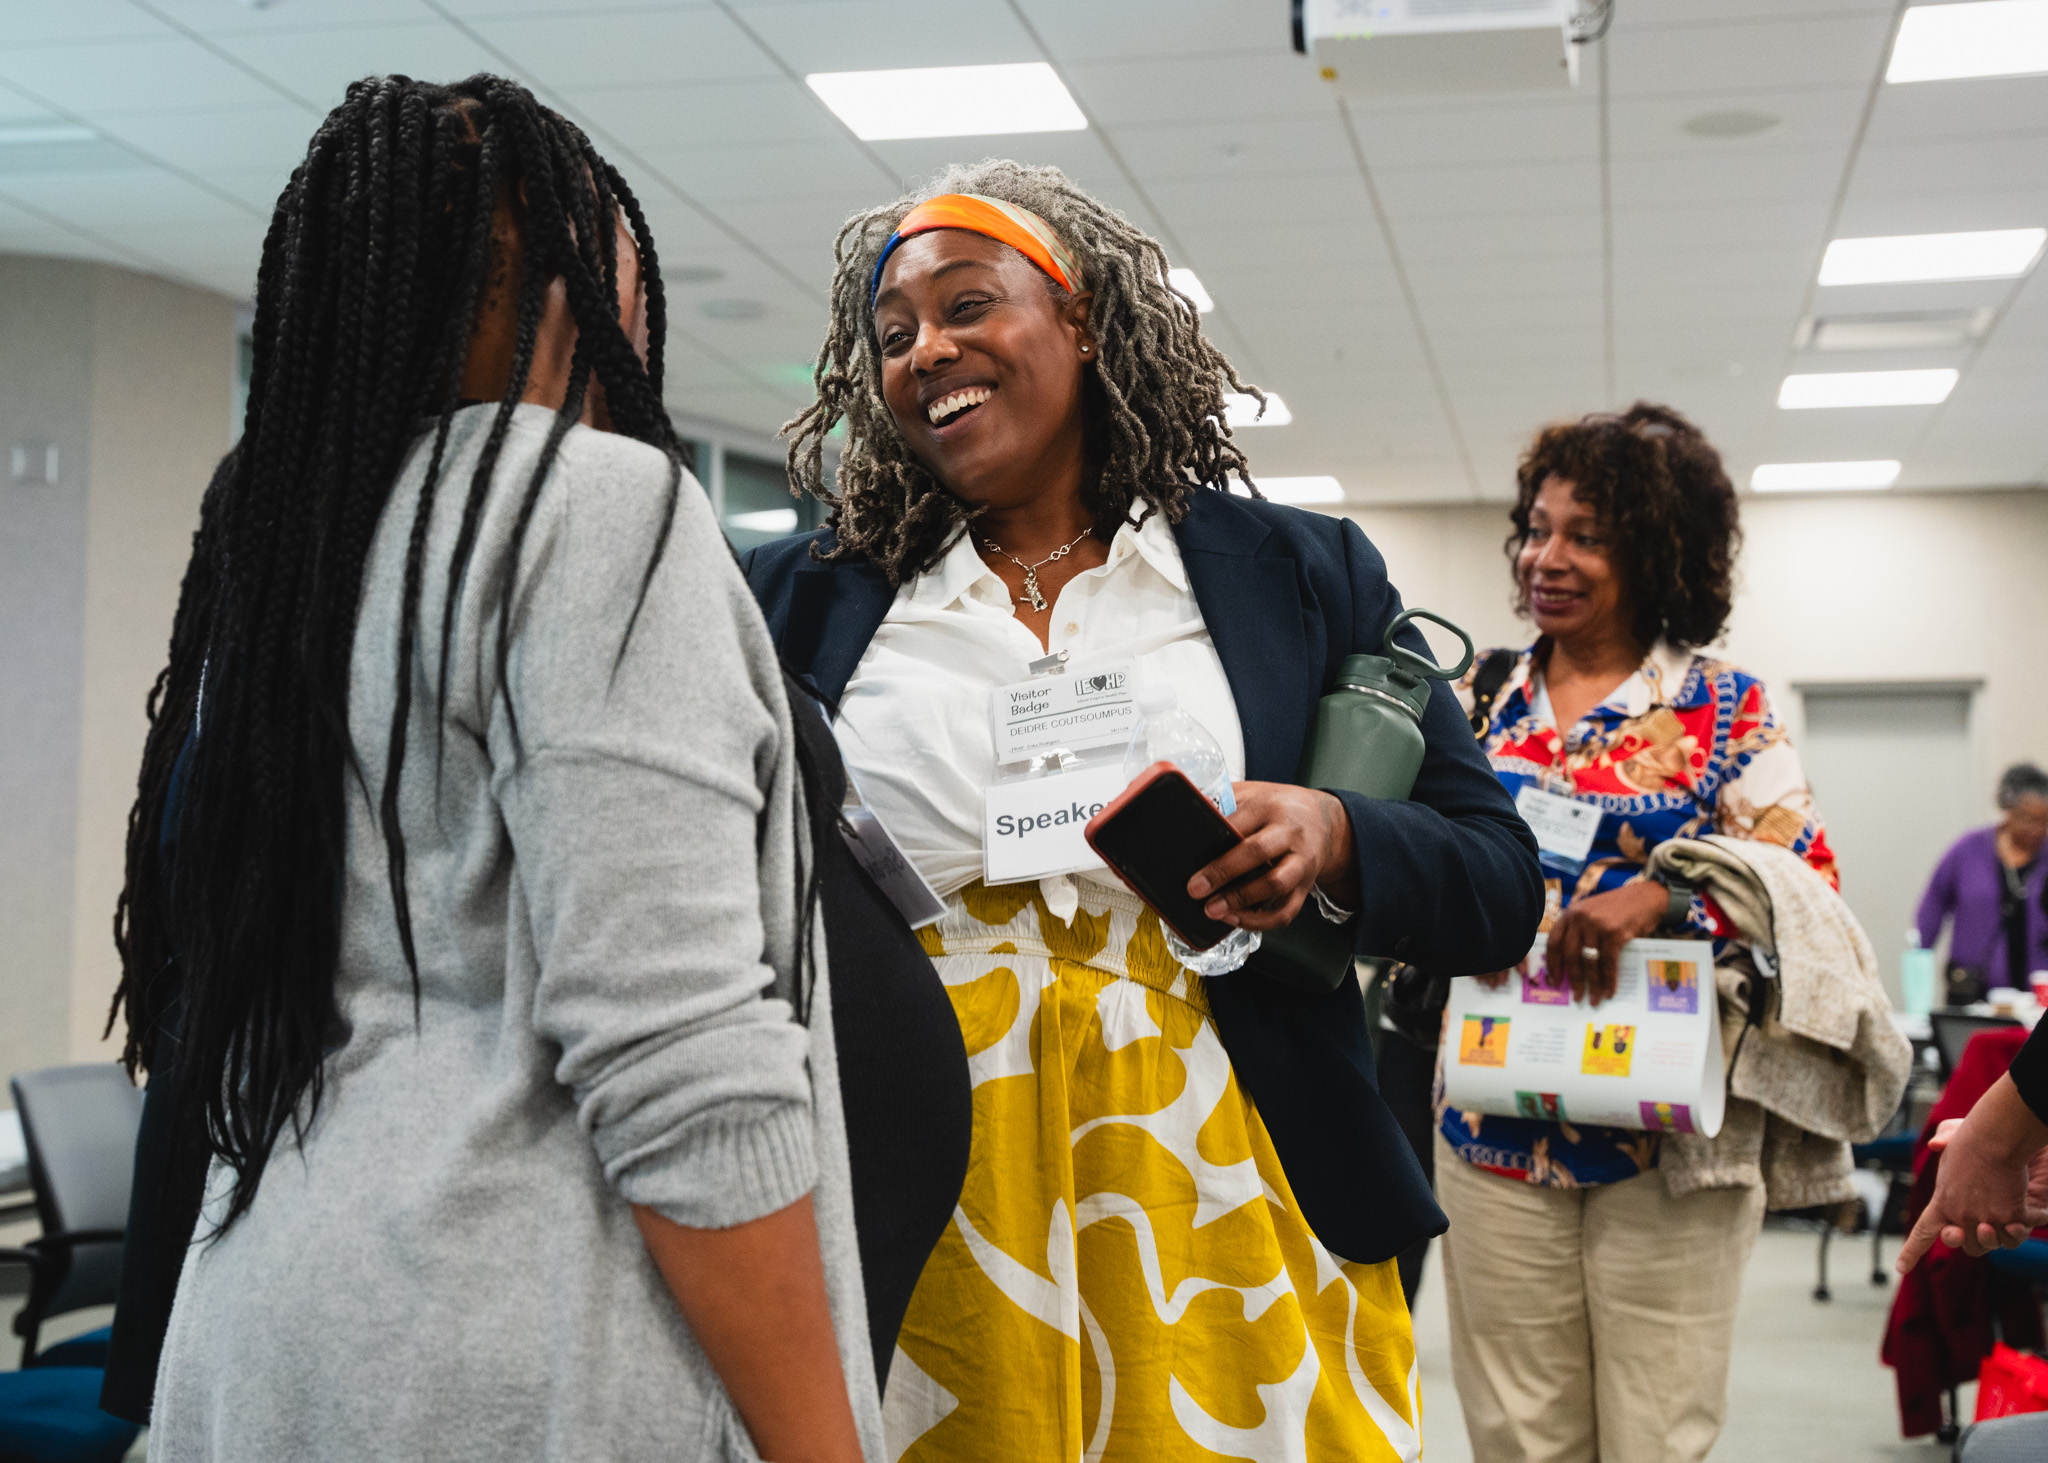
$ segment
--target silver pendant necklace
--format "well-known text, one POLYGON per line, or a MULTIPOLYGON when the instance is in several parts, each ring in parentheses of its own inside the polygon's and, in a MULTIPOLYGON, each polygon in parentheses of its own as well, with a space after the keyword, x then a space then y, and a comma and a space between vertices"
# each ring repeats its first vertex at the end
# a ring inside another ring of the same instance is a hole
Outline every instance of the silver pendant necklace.
POLYGON ((1036 573, 1037 569, 1064 557, 1093 531, 1085 530, 1073 540, 1034 564, 1027 564, 1003 548, 993 540, 984 536, 984 544, 987 549, 1000 555, 1024 570, 1024 595, 1017 597, 1017 603, 1028 603, 1034 612, 1043 612, 1048 603, 1041 590, 1036 573))

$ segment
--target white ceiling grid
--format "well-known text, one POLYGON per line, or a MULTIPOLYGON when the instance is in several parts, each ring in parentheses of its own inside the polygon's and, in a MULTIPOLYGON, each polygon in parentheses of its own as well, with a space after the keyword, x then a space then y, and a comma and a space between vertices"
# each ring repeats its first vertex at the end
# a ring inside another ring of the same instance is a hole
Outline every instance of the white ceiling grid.
POLYGON ((1700 419, 1743 479, 1757 462, 1902 457, 1902 487, 2024 486, 2048 482, 2048 303, 2028 280, 1817 289, 1814 274, 1830 237, 2048 224, 2048 77, 1883 85, 1902 0, 1620 0, 1604 56, 1586 55, 1575 93, 1345 103, 1289 45, 1286 0, 703 0, 668 4, 501 0, 0 0, 0 124, 63 120, 93 127, 106 144, 0 148, 0 249, 107 260, 246 296, 272 202, 316 122, 353 77, 382 70, 447 79, 485 68, 517 76, 591 130, 646 202, 675 298, 670 398, 689 415, 770 431, 808 400, 807 365, 821 338, 833 236, 841 219, 947 164, 992 153, 1057 164, 1165 241, 1176 262, 1196 268, 1219 306, 1204 322, 1249 378, 1286 395, 1294 425, 1244 434, 1257 469, 1276 474, 1335 473, 1358 503, 1496 500, 1511 490, 1514 456, 1540 422, 1645 396, 1670 401, 1700 419), (1089 117, 1085 133, 860 143, 801 84, 814 70, 1050 61, 1089 117), (1803 314, 1981 308, 1997 312, 1987 339, 1951 349, 1818 355, 1792 348, 1803 314), (1786 371, 1958 366, 1962 384, 1941 407, 1780 412, 1775 393, 1786 371), (1705 141, 1681 129, 1690 117, 1740 108, 1784 119, 1761 136, 1705 141))

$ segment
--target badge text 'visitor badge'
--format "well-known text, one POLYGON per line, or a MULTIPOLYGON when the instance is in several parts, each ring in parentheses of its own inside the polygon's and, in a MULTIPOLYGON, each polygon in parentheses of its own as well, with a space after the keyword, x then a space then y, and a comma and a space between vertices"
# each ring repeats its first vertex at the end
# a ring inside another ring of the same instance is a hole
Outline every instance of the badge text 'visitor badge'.
POLYGON ((1139 719, 1135 703, 1136 670, 1133 661, 1086 663, 1078 670, 1061 667, 1046 675, 997 687, 992 694, 991 715, 998 764, 1012 764, 1053 749, 1077 751, 1123 743, 1129 739, 1139 719))

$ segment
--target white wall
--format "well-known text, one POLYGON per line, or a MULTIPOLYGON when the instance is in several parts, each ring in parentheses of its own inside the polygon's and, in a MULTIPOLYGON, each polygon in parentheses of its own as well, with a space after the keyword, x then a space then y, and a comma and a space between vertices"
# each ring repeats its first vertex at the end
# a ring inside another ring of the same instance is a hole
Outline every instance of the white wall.
MULTIPOLYGON (((2048 634, 2048 493, 2034 491, 1747 498, 1742 506, 1745 537, 1735 611, 1721 653, 1763 677, 1796 741, 1805 728, 1800 683, 1982 681, 1971 713, 1979 780, 1970 805, 1954 811, 1960 824, 1990 822, 1992 780, 2005 764, 2027 758, 2048 765, 2048 687, 2042 645, 2048 634)), ((1356 510, 1351 515, 1382 550, 1407 604, 1436 609, 1467 627, 1481 646, 1525 644, 1532 632, 1508 608, 1509 574, 1501 546, 1509 526, 1505 505, 1356 510)), ((1885 845, 1837 846, 1845 888, 1891 852, 1885 845)), ((1888 963, 1897 931, 1873 931, 1888 963)), ((1915 888, 1928 870, 1898 870, 1915 888)))
POLYGON ((0 255, 0 465, 19 440, 56 441, 62 470, 56 486, 0 484, 0 1080, 19 1070, 113 1054, 99 1039, 117 972, 110 922, 122 880, 126 821, 139 767, 147 692, 165 658, 170 622, 204 484, 229 440, 234 304, 223 297, 95 264, 0 255))
POLYGON ((204 488, 230 440, 235 344, 233 303, 223 297, 116 269, 97 269, 93 316, 92 478, 87 508, 69 1040, 73 1060, 118 1053, 118 1037, 102 1047, 101 1036, 120 971, 110 925, 124 876, 127 817, 134 799, 146 726, 145 697, 167 659, 170 629, 204 488))

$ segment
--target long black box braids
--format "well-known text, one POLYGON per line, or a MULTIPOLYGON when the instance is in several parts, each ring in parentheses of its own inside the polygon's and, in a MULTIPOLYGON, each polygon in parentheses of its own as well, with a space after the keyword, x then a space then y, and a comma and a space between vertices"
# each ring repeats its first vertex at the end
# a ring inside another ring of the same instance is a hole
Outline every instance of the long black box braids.
MULTIPOLYGON (((184 1001, 178 1056, 181 1113, 236 1175, 222 1227, 247 1210, 279 1135, 302 1132, 321 1099, 323 1058, 334 1037, 346 776, 361 776, 347 732, 350 659, 366 558, 405 454, 431 422, 432 458, 408 539, 397 690, 380 810, 403 949, 419 996, 397 797, 423 617, 422 557, 473 330, 499 252, 492 243, 505 209, 514 209, 521 246, 513 370, 470 483, 438 628, 444 678, 450 627, 498 453, 529 375, 546 293, 560 279, 579 333, 566 397, 525 491, 513 563, 558 445, 599 386, 614 430, 660 448, 670 459, 669 510, 643 570, 642 597, 662 559, 688 455, 662 404, 664 301, 654 242, 633 192, 576 127, 503 78, 481 75, 447 86, 387 75, 357 82, 319 128, 279 200, 264 243, 257 282, 253 369, 243 434, 210 482, 174 622, 168 663, 149 694, 149 734, 128 833, 126 883, 114 921, 123 970, 108 1029, 126 1008, 129 1070, 148 1066, 156 1033, 178 993, 184 1001), (617 233, 610 221, 623 213, 639 251, 650 340, 644 364, 617 319, 617 233), (172 829, 164 816, 189 737, 172 829)), ((509 590, 498 606, 501 685, 511 612, 509 590)))

